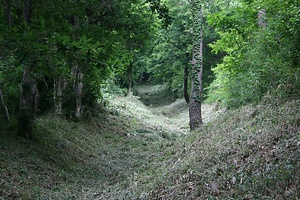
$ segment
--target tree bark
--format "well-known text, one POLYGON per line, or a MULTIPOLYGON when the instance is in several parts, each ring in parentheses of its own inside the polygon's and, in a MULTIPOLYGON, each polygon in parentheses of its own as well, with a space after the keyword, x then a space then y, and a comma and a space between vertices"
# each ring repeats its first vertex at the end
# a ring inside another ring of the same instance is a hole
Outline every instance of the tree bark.
POLYGON ((54 95, 55 109, 55 113, 59 116, 63 115, 62 114, 62 109, 63 93, 63 82, 62 78, 57 78, 54 82, 54 88, 55 90, 54 95))
POLYGON ((189 71, 187 66, 185 66, 184 71, 184 88, 183 93, 184 91, 184 96, 186 103, 190 103, 189 102, 190 98, 189 100, 188 89, 188 72, 189 74, 188 70, 189 71))
MULTIPOLYGON (((83 78, 83 74, 78 65, 79 64, 75 62, 74 64, 73 71, 74 77, 75 75, 74 83, 73 88, 74 86, 76 105, 75 116, 78 120, 81 116, 82 110, 82 101, 83 91, 82 93, 83 84, 82 80, 83 78)), ((79 29, 80 27, 80 22, 79 17, 75 16, 73 16, 73 28, 75 29, 79 29)), ((76 38, 76 36, 73 37, 76 38)))
MULTIPOLYGON (((35 115, 37 111, 38 106, 39 92, 35 81, 32 76, 32 71, 31 66, 34 62, 28 62, 23 71, 23 76, 21 86, 20 103, 19 107, 18 126, 18 133, 22 136, 24 136, 28 138, 31 138, 32 130, 33 128, 35 115)), ((26 0, 24 4, 23 15, 25 23, 29 25, 31 20, 32 5, 32 1, 30 0, 26 0)))
POLYGON ((20 99, 19 113, 18 122, 18 131, 21 136, 24 136, 28 138, 31 138, 32 128, 33 128, 35 115, 37 111, 38 105, 39 93, 36 84, 34 80, 31 76, 31 72, 29 67, 25 67, 23 74, 22 85, 20 99))
POLYGON ((132 88, 133 82, 132 84, 133 80, 132 78, 133 68, 133 61, 131 61, 128 67, 127 73, 128 79, 128 96, 129 96, 133 94, 132 88))
POLYGON ((80 118, 81 117, 82 105, 82 96, 83 81, 82 83, 83 74, 78 66, 75 66, 74 68, 74 72, 73 72, 75 76, 74 85, 75 94, 76 102, 76 107, 75 114, 76 118, 80 118))
POLYGON ((203 35, 202 8, 201 1, 197 0, 192 0, 192 7, 193 29, 193 48, 192 69, 192 73, 191 90, 189 110, 190 125, 190 129, 193 130, 200 126, 202 123, 201 102, 202 94, 202 82, 203 60, 203 35))

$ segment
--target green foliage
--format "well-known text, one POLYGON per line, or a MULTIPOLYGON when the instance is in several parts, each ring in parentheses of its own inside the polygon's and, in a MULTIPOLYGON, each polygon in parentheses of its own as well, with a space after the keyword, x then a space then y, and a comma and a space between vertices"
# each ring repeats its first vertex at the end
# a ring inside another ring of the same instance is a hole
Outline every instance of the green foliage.
POLYGON ((151 42, 155 36, 157 29, 161 26, 158 19, 156 14, 154 14, 152 9, 152 3, 139 5, 137 4, 132 4, 130 9, 123 21, 124 26, 121 32, 123 38, 120 38, 122 43, 121 49, 117 59, 115 59, 118 63, 114 64, 119 66, 113 71, 113 77, 117 85, 122 88, 128 88, 130 81, 133 81, 133 83, 139 83, 142 75, 144 71, 144 66, 139 64, 143 55, 149 47, 151 42), (130 65, 132 65, 132 80, 129 80, 128 76, 129 70, 130 65))
POLYGON ((164 27, 168 27, 172 21, 173 18, 169 15, 169 9, 167 5, 163 2, 160 0, 146 0, 146 2, 150 3, 150 7, 153 12, 156 11, 158 14, 160 20, 162 20, 164 27))
POLYGON ((153 75, 155 80, 160 83, 165 82, 167 83, 171 90, 177 91, 180 97, 184 94, 182 92, 183 88, 183 75, 184 67, 190 67, 189 61, 191 60, 191 50, 192 38, 189 30, 191 27, 190 11, 189 10, 190 6, 187 1, 183 1, 180 3, 177 1, 169 1, 170 13, 173 19, 171 24, 168 29, 164 29, 160 30, 151 56, 148 65, 149 72, 153 75))
MULTIPOLYGON (((192 35, 191 31, 192 25, 191 10, 191 6, 188 0, 180 1, 166 1, 167 4, 170 9, 169 12, 173 20, 171 24, 166 28, 160 29, 153 44, 153 50, 140 59, 139 66, 151 75, 151 80, 160 83, 166 83, 171 90, 175 92, 177 97, 183 97, 183 92, 184 68, 188 68, 191 72, 192 48, 192 35)), ((213 30, 208 26, 204 27, 203 41, 204 49, 203 48, 204 60, 203 83, 204 87, 207 87, 213 79, 212 73, 210 68, 218 61, 220 56, 213 54, 207 44, 215 40, 216 36, 213 30)), ((209 9, 205 9, 204 22, 205 20, 209 9)), ((189 88, 190 84, 188 84, 189 88)))
POLYGON ((159 24, 158 16, 168 24, 168 8, 161 1, 150 1, 146 3, 139 0, 105 1, 90 0, 86 1, 70 1, 52 0, 50 1, 32 1, 32 7, 29 21, 25 23, 23 11, 25 4, 17 1, 4 1, 0 11, 0 25, 1 29, 0 36, 0 84, 9 109, 13 114, 18 112, 20 88, 19 86, 22 82, 22 73, 26 66, 29 70, 31 78, 36 82, 40 91, 40 102, 39 113, 52 110, 54 106, 53 95, 55 91, 54 84, 58 78, 64 80, 63 97, 66 113, 74 111, 75 97, 73 86, 74 76, 72 72, 74 66, 78 66, 83 74, 82 82, 83 86, 83 106, 92 107, 104 96, 101 92, 101 85, 105 83, 107 79, 115 78, 115 75, 123 76, 127 69, 128 64, 135 59, 133 55, 137 53, 146 46, 159 24), (9 13, 12 20, 10 22, 7 17, 9 13), (8 13, 5 9, 10 9, 8 13))
POLYGON ((3 97, 10 111, 16 110, 19 102, 19 99, 17 94, 19 94, 19 85, 22 79, 22 66, 16 64, 16 58, 12 56, 11 56, 6 59, 7 60, 0 61, 0 86, 2 90, 3 94, 3 97))
POLYGON ((299 94, 300 84, 298 79, 300 71, 299 68, 299 48, 298 41, 300 28, 299 23, 300 18, 299 11, 299 2, 293 1, 284 1, 271 0, 263 2, 257 1, 250 2, 240 1, 227 7, 219 6, 220 11, 210 16, 208 22, 217 29, 220 37, 218 41, 210 45, 214 52, 225 52, 226 54, 222 63, 218 64, 213 70, 216 76, 216 79, 209 88, 209 101, 219 101, 225 104, 233 107, 247 104, 247 103, 260 101, 264 96, 269 95, 285 98, 299 94), (266 9, 266 14, 265 18, 267 26, 262 28, 257 25, 257 14, 260 9, 266 9))

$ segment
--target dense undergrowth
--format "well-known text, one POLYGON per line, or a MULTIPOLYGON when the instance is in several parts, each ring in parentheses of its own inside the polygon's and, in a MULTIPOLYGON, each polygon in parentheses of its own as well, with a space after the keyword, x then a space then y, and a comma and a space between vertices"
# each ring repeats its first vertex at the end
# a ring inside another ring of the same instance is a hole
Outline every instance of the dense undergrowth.
MULTIPOLYGON (((188 108, 183 99, 167 104, 146 107, 137 96, 129 97, 113 97, 106 111, 91 119, 75 123, 49 115, 37 119, 33 140, 27 140, 17 137, 13 132, 1 131, 0 144, 0 199, 300 199, 300 100, 290 100, 286 101, 270 98, 258 105, 248 105, 236 110, 226 110, 214 106, 203 105, 203 115, 205 122, 201 128, 193 133, 188 131, 188 108)), ((145 98, 141 92, 142 100, 145 98)), ((152 101, 147 99, 148 103, 152 101)))

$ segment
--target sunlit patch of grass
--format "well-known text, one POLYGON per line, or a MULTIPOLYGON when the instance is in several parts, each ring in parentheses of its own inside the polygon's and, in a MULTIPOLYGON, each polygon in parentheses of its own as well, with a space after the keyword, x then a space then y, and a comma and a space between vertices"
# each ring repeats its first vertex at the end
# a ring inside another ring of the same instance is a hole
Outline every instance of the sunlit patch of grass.
POLYGON ((1 150, 0 155, 1 161, 0 182, 1 186, 0 196, 4 198, 54 199, 114 199, 124 197, 133 197, 138 191, 135 180, 140 178, 139 174, 144 173, 150 167, 153 160, 157 159, 157 153, 161 150, 161 145, 176 140, 176 133, 167 133, 160 127, 153 125, 151 120, 152 112, 137 99, 133 98, 125 99, 120 97, 120 101, 113 102, 108 110, 97 117, 77 123, 50 115, 38 118, 36 124, 32 140, 26 140, 13 135, 4 134, 0 138, 1 150))

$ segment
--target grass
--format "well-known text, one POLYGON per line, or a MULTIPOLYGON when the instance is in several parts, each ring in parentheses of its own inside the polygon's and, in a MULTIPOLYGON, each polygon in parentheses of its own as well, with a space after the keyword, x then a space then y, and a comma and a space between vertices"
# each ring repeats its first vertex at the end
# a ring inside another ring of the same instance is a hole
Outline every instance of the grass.
POLYGON ((220 115, 215 121, 205 124, 197 133, 192 133, 177 141, 174 149, 169 149, 161 155, 167 159, 163 162, 158 163, 162 168, 167 169, 164 173, 163 182, 153 191, 150 199, 246 199, 295 199, 299 198, 299 176, 300 172, 299 165, 300 142, 299 138, 300 130, 297 120, 299 117, 299 101, 290 101, 276 106, 268 104, 257 106, 247 106, 235 111, 229 111, 220 115))
MULTIPOLYGON (((193 132, 188 131, 188 108, 184 100, 168 101, 170 104, 157 104, 147 107, 140 101, 146 99, 150 106, 151 101, 157 101, 156 95, 149 97, 140 99, 136 96, 124 97, 113 97, 105 113, 100 113, 98 117, 75 123, 49 115, 37 119, 33 140, 27 140, 16 136, 14 132, 7 132, 1 131, 0 140, 0 199, 300 199, 300 100, 283 101, 271 99, 259 105, 249 105, 236 110, 225 110, 213 105, 203 105, 203 116, 205 123, 201 128, 193 132)), ((158 95, 161 87, 148 87, 137 90, 145 95, 145 91, 151 91, 158 95)))

